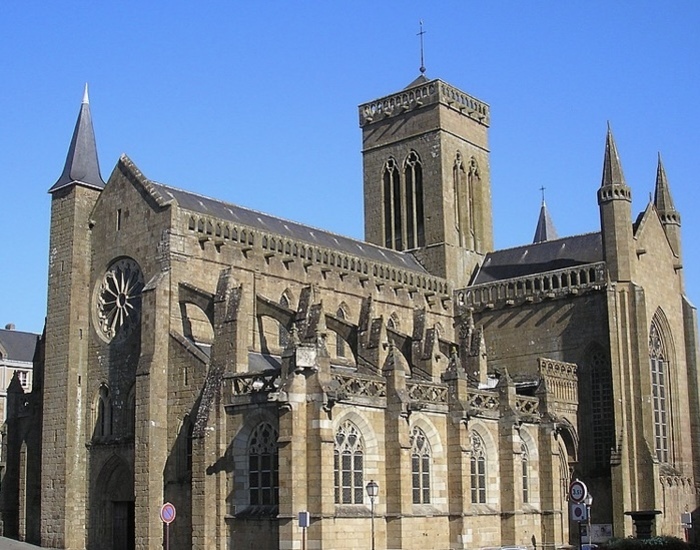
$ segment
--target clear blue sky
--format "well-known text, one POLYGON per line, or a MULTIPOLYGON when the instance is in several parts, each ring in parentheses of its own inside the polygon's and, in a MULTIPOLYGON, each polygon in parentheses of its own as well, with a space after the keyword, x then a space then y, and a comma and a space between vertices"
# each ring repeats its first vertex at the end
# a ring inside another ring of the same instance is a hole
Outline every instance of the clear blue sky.
POLYGON ((699 216, 700 200, 700 2, 603 1, 565 2, 446 1, 204 2, 89 2, 4 0, 0 6, 0 167, 0 326, 13 322, 18 330, 41 331, 45 315, 50 197, 46 192, 60 175, 85 85, 87 81, 103 177, 107 179, 122 151, 151 179, 354 237, 363 237, 361 160, 357 105, 400 89, 419 75, 418 20, 424 19, 427 77, 443 79, 491 105, 490 145, 496 248, 516 246, 532 241, 541 198, 539 188, 545 185, 547 203, 560 236, 599 230, 596 190, 599 186, 607 120, 612 126, 628 183, 633 189, 633 216, 644 208, 654 187, 657 152, 661 151, 677 209, 681 212, 687 292, 694 303, 700 302, 699 216))

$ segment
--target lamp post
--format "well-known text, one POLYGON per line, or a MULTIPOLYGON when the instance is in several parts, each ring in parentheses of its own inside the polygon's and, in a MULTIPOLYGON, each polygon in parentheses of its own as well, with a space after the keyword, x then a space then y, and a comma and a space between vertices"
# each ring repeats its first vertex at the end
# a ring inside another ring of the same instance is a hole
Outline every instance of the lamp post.
POLYGON ((588 544, 588 550, 592 549, 592 536, 591 513, 591 509, 593 501, 592 495, 588 492, 584 500, 586 507, 587 526, 588 544))
POLYGON ((375 542, 374 519, 374 508, 375 498, 377 497, 378 493, 379 486, 374 480, 370 480, 366 486, 366 490, 367 494, 370 499, 371 507, 371 549, 375 550, 375 542))

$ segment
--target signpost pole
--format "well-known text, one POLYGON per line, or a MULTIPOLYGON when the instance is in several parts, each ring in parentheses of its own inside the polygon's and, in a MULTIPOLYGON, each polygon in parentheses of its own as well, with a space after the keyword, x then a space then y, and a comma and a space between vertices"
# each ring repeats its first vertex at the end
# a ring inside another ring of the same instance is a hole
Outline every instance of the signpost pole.
POLYGON ((164 503, 160 510, 160 517, 166 527, 165 534, 165 550, 169 550, 169 526, 174 520, 176 516, 176 510, 174 505, 168 502, 164 503))

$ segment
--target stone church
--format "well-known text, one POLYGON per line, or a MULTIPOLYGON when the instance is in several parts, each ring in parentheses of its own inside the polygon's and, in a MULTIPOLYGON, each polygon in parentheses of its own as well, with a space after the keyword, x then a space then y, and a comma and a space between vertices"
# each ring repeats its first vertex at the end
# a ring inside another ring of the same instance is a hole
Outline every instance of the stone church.
POLYGON ((105 183, 100 173, 87 93, 81 106, 63 172, 52 187, 47 316, 30 393, 11 391, 7 425, 8 467, 15 480, 3 483, 2 512, 4 535, 64 549, 161 549, 166 535, 171 549, 479 549, 505 546, 548 550, 578 542, 578 523, 570 516, 569 487, 574 478, 584 482, 594 498, 591 521, 620 538, 635 533, 628 511, 656 511, 655 532, 682 537, 681 512, 696 512, 700 462, 699 360, 696 310, 684 294, 680 223, 660 159, 653 198, 636 218, 631 211, 631 195, 610 129, 602 147, 602 181, 591 183, 591 209, 597 200, 601 223, 595 233, 558 238, 543 201, 533 243, 494 251, 489 167, 489 106, 446 82, 421 75, 402 90, 359 106, 364 169, 365 241, 359 241, 155 182, 123 155, 105 183), (176 517, 166 529, 159 513, 165 502, 175 505, 176 517), (308 528, 298 526, 301 511, 309 511, 308 528), (370 481, 379 486, 376 498, 368 495, 370 481))

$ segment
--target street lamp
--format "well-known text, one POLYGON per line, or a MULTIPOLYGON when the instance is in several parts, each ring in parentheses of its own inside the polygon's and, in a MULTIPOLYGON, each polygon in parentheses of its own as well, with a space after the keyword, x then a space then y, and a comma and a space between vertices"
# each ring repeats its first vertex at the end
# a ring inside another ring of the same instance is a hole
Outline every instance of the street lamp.
POLYGON ((374 519, 374 508, 375 498, 377 497, 379 488, 378 484, 374 480, 370 480, 366 486, 366 490, 367 494, 370 499, 371 507, 371 549, 375 550, 375 542, 374 519))
POLYGON ((591 550, 592 546, 591 509, 593 501, 593 498, 590 492, 588 492, 584 500, 584 504, 586 505, 587 529, 588 541, 588 550, 591 550))

